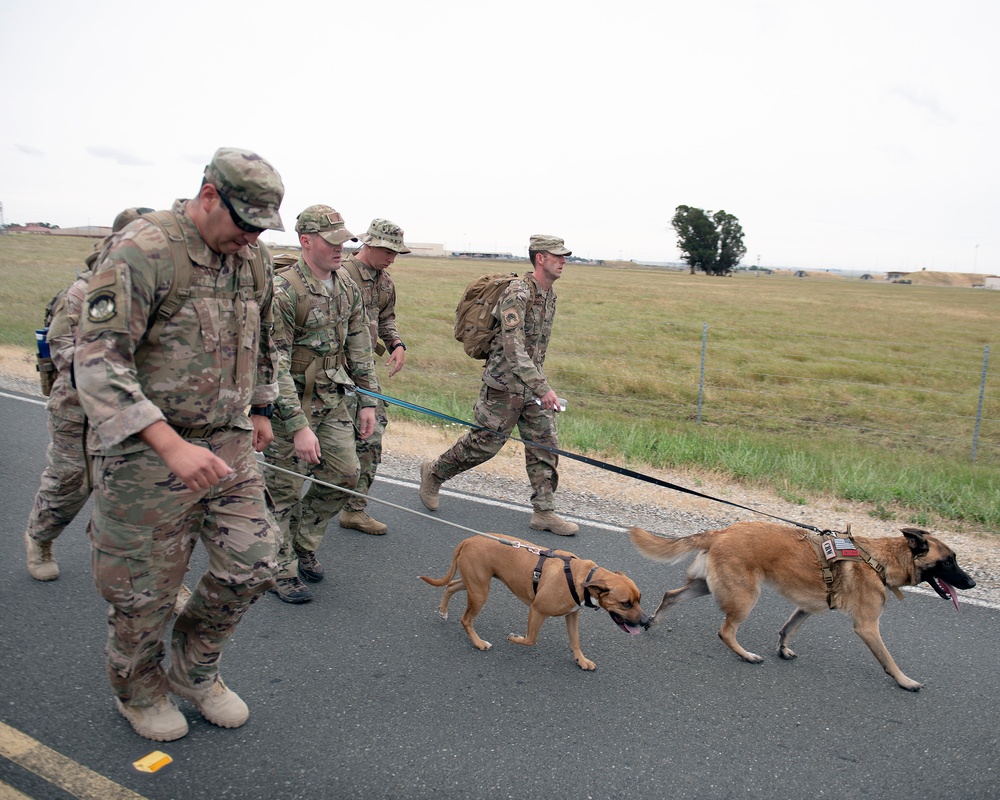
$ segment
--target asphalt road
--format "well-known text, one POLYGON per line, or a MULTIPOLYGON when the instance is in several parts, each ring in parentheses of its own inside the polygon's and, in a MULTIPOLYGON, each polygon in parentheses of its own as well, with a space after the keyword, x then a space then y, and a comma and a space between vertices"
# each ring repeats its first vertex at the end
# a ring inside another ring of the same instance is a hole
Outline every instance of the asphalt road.
MULTIPOLYGON (((770 655, 763 665, 743 664, 715 636, 722 618, 710 597, 684 604, 652 632, 629 638, 602 612, 581 611, 582 648, 599 668, 590 674, 574 666, 562 620, 548 620, 534 649, 506 643, 506 633, 524 631, 527 610, 497 582, 476 627, 495 646, 489 653, 474 650, 458 621, 465 597, 456 596, 448 622, 434 614, 441 592, 417 579, 417 574, 443 575, 462 532, 395 508, 376 506, 391 533, 379 538, 331 527, 319 554, 328 574, 310 605, 289 606, 268 595, 249 611, 223 659, 222 673, 252 708, 250 721, 237 731, 215 728, 181 700, 192 727, 186 738, 160 745, 139 738, 115 711, 104 673, 104 606, 91 582, 85 527, 89 507, 55 544, 62 577, 48 585, 31 580, 24 567, 23 529, 43 463, 46 436, 44 408, 8 394, 0 395, 4 450, 0 465, 0 798, 129 797, 123 788, 150 799, 445 798, 993 798, 1000 796, 996 716, 1000 703, 1000 672, 997 668, 1000 611, 963 604, 961 612, 936 597, 908 594, 903 604, 891 598, 881 626, 888 646, 905 673, 926 684, 918 694, 897 688, 840 614, 809 619, 796 638, 797 661, 784 663, 773 654, 777 631, 792 609, 783 599, 767 592, 740 633, 747 649, 770 655), (131 764, 154 749, 168 753, 174 762, 154 774, 140 773, 131 764), (42 757, 24 753, 41 745, 42 757)), ((571 540, 528 530, 526 509, 445 496, 438 516, 472 528, 520 535, 545 546, 563 546, 631 576, 643 591, 651 612, 663 590, 683 583, 683 565, 670 567, 643 560, 614 526, 628 520, 596 520, 571 540)), ((422 512, 414 484, 380 480, 374 496, 422 512)), ((199 549, 191 568, 195 577, 203 567, 199 549)))

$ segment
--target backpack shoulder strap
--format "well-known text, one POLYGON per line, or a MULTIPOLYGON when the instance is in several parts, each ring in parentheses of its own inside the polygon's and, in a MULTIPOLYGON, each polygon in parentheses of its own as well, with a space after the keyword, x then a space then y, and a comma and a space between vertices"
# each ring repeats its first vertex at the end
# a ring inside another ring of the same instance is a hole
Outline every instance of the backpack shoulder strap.
POLYGON ((309 310, 308 290, 299 272, 294 265, 290 265, 278 270, 276 274, 280 275, 288 281, 296 293, 295 324, 297 329, 304 329, 309 310))
POLYGON ((352 259, 349 258, 342 261, 341 266, 345 268, 347 272, 358 287, 361 287, 363 279, 357 266, 352 259))
POLYGON ((149 330, 145 341, 137 348, 134 358, 135 366, 140 366, 157 343, 160 335, 167 322, 180 308, 189 297, 192 274, 192 264, 189 257, 184 237, 175 215, 169 209, 144 214, 143 218, 148 220, 158 227, 167 238, 174 267, 174 274, 170 289, 166 297, 157 310, 155 319, 149 330))
POLYGON ((259 306, 261 305, 266 285, 266 256, 263 244, 256 244, 251 246, 251 257, 250 266, 253 278, 254 288, 254 295, 259 306))

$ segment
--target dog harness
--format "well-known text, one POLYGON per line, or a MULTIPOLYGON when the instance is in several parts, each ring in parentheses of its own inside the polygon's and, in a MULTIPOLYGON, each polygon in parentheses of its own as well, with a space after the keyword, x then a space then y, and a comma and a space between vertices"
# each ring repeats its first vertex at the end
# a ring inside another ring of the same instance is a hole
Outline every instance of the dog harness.
POLYGON ((827 602, 830 609, 836 609, 836 600, 833 588, 834 577, 833 568, 834 564, 845 561, 859 561, 868 564, 876 573, 884 585, 901 601, 905 598, 897 587, 888 587, 886 582, 885 567, 852 539, 849 526, 847 532, 823 531, 810 540, 816 549, 820 568, 827 592, 827 602))
MULTIPOLYGON (((570 562, 577 556, 567 556, 558 554, 551 549, 543 551, 538 551, 539 559, 533 571, 533 592, 536 596, 543 567, 547 558, 558 558, 564 562, 564 571, 571 595, 576 605, 595 609, 599 607, 593 603, 589 588, 584 587, 584 600, 582 604, 576 590, 571 571, 570 562)), ((598 567, 594 566, 588 574, 585 584, 589 582, 598 567)))

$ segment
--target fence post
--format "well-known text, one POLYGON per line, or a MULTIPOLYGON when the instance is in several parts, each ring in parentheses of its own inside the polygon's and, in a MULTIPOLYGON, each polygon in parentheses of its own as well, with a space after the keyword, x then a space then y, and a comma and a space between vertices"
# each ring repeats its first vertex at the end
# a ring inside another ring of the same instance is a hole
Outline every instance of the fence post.
POLYGON ((697 424, 700 425, 701 421, 704 387, 705 362, 707 339, 707 323, 703 323, 700 375, 697 414, 697 424))
POLYGON ((989 355, 989 345, 985 346, 980 388, 971 454, 971 461, 975 461, 984 397, 989 355))

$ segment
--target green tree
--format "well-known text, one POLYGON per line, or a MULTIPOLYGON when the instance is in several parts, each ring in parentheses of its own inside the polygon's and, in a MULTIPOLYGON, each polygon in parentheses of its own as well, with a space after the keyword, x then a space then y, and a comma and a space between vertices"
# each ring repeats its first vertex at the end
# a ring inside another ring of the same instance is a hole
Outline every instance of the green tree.
POLYGON ((728 274, 734 270, 748 251, 743 242, 743 230, 738 220, 735 216, 719 210, 712 216, 717 228, 719 238, 718 243, 718 252, 714 271, 718 274, 728 274))
POLYGON ((746 248, 743 243, 743 231, 736 217, 724 211, 710 212, 680 204, 676 209, 671 223, 678 236, 677 244, 693 275, 699 268, 707 274, 725 275, 731 273, 746 253, 746 248))

